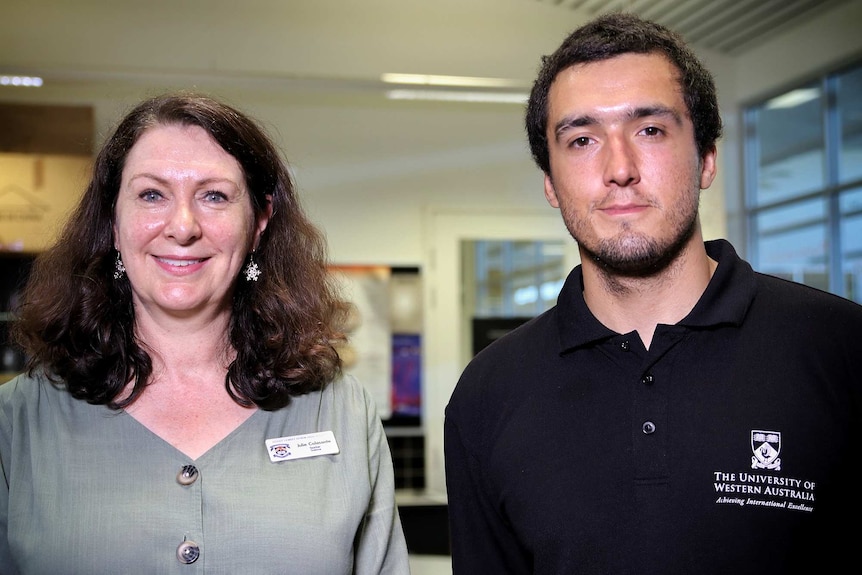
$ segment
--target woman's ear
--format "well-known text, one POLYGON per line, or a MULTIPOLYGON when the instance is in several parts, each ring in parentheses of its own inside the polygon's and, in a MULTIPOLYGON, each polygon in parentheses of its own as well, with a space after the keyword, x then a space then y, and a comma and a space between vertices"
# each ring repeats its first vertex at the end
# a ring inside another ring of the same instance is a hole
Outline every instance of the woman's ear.
POLYGON ((273 208, 271 195, 266 195, 265 198, 266 203, 265 207, 257 217, 255 234, 253 244, 255 250, 259 244, 260 239, 268 224, 268 223, 272 216, 273 208))

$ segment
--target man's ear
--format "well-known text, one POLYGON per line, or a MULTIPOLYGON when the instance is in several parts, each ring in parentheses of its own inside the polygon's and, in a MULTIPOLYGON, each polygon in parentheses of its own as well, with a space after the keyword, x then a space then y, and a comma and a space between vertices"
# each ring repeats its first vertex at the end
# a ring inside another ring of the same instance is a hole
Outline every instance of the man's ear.
POLYGON ((559 208, 560 207, 556 192, 551 178, 549 174, 545 174, 544 181, 544 192, 546 199, 551 206, 555 208, 559 208))
POLYGON ((716 175, 717 165, 716 161, 717 153, 715 146, 713 146, 709 151, 705 153, 701 161, 700 189, 706 189, 710 187, 716 175))

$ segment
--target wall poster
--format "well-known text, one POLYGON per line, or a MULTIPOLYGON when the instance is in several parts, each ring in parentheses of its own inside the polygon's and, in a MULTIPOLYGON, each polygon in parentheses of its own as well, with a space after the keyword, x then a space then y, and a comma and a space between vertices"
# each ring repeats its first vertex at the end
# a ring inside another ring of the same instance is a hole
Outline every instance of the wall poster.
POLYGON ((389 282, 392 270, 386 266, 333 266, 331 271, 340 285, 342 297, 348 304, 348 317, 344 328, 349 340, 337 350, 342 358, 344 372, 354 376, 370 391, 375 400, 381 418, 386 419, 391 415, 391 343, 389 282))
POLYGON ((348 315, 344 329, 349 341, 338 349, 344 364, 344 372, 354 376, 372 393, 382 420, 388 423, 419 425, 421 409, 421 287, 418 268, 397 268, 381 265, 339 265, 329 268, 341 290, 342 297, 348 305, 348 315))

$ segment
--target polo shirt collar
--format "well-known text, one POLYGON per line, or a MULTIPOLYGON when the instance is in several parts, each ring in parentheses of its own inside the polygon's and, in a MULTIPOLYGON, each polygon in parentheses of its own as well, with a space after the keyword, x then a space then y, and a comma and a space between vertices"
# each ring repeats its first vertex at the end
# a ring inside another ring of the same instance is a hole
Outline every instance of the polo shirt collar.
POLYGON ((705 242, 707 255, 719 263, 706 289, 690 313, 678 323, 688 327, 708 327, 722 325, 741 325, 756 293, 756 276, 750 265, 739 257, 730 243, 724 239, 705 242))
MULTIPOLYGON (((705 243, 707 254, 719 263, 706 289, 692 310, 678 325, 693 329, 706 328, 721 325, 741 325, 756 292, 755 274, 750 265, 739 257, 730 243, 725 240, 712 240, 705 243)), ((599 322, 588 308, 583 296, 583 281, 582 268, 579 264, 568 276, 558 298, 556 309, 556 320, 562 351, 603 341, 619 335, 599 322)))

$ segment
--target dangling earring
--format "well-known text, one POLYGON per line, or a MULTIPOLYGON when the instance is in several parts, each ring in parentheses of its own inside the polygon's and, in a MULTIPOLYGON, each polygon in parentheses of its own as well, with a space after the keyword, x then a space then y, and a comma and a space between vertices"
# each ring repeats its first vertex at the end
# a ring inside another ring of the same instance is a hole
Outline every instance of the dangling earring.
POLYGON ((121 254, 117 251, 116 255, 115 266, 115 270, 113 274, 114 279, 117 280, 122 279, 126 272, 126 269, 121 258, 121 254))
POLYGON ((257 281, 261 274, 262 273, 259 267, 254 260, 254 252, 251 252, 249 256, 249 261, 244 270, 245 276, 247 281, 257 281))

